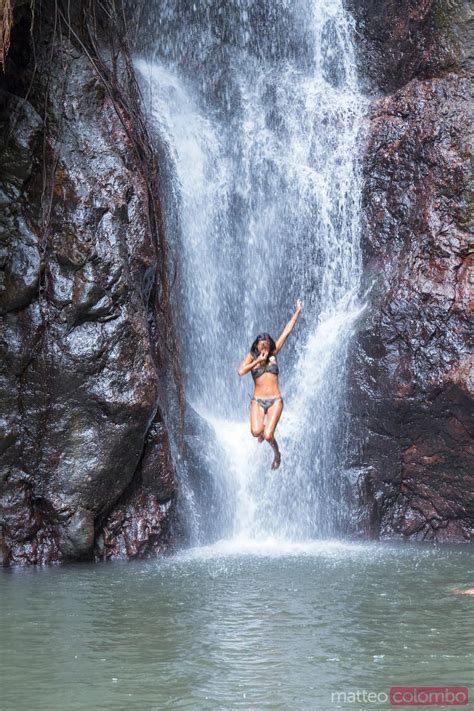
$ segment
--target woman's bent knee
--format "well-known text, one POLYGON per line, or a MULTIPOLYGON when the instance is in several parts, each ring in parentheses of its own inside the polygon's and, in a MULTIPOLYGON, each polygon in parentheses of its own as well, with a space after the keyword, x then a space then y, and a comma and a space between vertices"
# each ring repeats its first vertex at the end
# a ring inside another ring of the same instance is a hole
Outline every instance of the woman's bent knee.
POLYGON ((265 429, 264 433, 264 437, 266 441, 270 441, 273 440, 273 433, 271 430, 267 429, 265 429))
POLYGON ((262 433, 262 429, 256 430, 258 429, 252 428, 251 429, 251 433, 253 437, 259 437, 262 433))

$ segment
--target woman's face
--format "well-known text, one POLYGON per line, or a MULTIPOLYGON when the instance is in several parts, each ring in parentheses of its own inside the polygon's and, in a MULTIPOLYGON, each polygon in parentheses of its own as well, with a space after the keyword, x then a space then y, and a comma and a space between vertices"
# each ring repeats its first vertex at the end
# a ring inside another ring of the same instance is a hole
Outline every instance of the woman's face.
POLYGON ((258 341, 257 346, 258 351, 260 354, 264 352, 265 351, 269 352, 270 348, 270 342, 267 340, 260 340, 262 341, 258 341))

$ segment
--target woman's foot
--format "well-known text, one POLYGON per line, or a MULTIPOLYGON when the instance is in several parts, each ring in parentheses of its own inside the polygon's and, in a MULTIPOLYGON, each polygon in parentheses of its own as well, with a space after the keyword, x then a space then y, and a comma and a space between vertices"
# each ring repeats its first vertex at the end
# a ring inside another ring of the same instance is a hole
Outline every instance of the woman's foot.
POLYGON ((271 469, 274 470, 278 469, 280 465, 281 461, 281 456, 279 451, 276 453, 275 454, 274 459, 271 466, 271 469))
POLYGON ((269 441, 274 453, 274 459, 272 464, 271 467, 272 470, 276 470, 280 466, 281 460, 281 456, 277 442, 275 438, 273 438, 273 439, 269 441))

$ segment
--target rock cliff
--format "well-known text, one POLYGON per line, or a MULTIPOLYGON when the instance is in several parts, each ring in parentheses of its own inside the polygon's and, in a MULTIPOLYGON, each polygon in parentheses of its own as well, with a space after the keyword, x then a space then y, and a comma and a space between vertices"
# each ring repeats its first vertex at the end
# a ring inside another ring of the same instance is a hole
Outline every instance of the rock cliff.
POLYGON ((374 97, 368 121, 364 171, 364 219, 362 241, 367 286, 372 284, 369 307, 350 354, 350 407, 354 448, 349 465, 358 473, 359 517, 357 527, 362 535, 459 542, 472 540, 474 520, 474 468, 473 423, 474 365, 471 353, 473 296, 472 178, 469 167, 472 150, 472 59, 467 51, 472 48, 473 15, 468 3, 449 1, 348 0, 349 10, 356 16, 361 74, 374 97))
POLYGON ((0 540, 4 565, 143 555, 162 550, 176 537, 172 530, 176 512, 176 474, 172 461, 170 427, 178 430, 182 393, 169 302, 168 272, 171 265, 160 223, 159 197, 152 178, 157 164, 143 124, 126 47, 119 43, 121 29, 109 24, 109 33, 96 3, 15 3, 6 72, 0 79, 0 119, 2 126, 0 173, 1 312, 3 324, 1 340, 2 460, 0 475, 0 540))

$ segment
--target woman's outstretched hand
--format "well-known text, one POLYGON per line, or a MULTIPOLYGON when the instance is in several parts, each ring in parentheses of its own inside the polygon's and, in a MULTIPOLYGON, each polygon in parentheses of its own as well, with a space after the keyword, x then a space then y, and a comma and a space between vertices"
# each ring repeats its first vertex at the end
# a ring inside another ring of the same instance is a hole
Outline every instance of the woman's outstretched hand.
POLYGON ((300 314, 302 310, 302 303, 301 299, 297 299, 295 306, 296 308, 296 313, 300 314))

